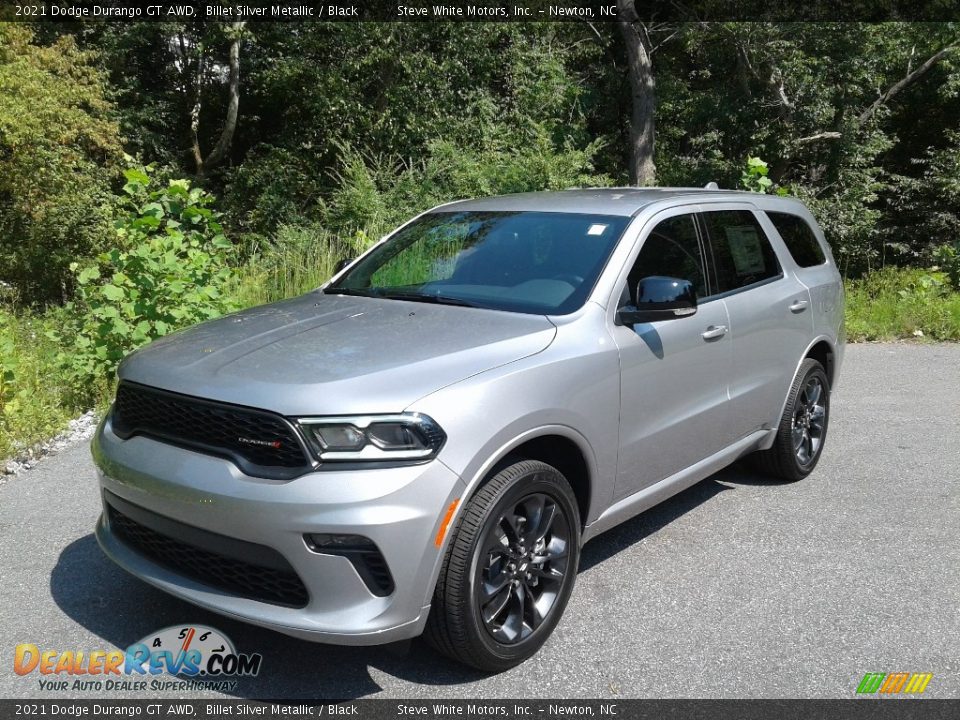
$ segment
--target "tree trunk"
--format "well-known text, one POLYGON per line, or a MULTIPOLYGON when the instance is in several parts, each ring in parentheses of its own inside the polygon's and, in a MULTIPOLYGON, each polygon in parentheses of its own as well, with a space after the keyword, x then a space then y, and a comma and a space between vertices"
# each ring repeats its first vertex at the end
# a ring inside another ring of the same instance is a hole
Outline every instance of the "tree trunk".
POLYGON ((192 81, 185 78, 185 84, 189 87, 192 94, 190 114, 191 149, 197 177, 201 178, 212 168, 220 164, 228 157, 238 122, 240 91, 240 44, 246 22, 231 23, 230 36, 228 90, 229 98, 224 126, 216 143, 208 155, 204 157, 200 144, 200 117, 202 106, 203 82, 206 62, 203 51, 199 52, 195 60, 191 61, 189 56, 191 49, 186 43, 181 32, 179 42, 184 75, 189 77, 191 69, 193 73, 192 81))
POLYGON ((221 163, 227 156, 230 150, 237 125, 240 95, 239 90, 240 69, 239 52, 242 32, 246 22, 234 22, 231 29, 232 37, 229 53, 229 100, 225 123, 219 139, 204 162, 205 170, 221 163))
POLYGON ((637 17, 633 0, 618 0, 619 27, 626 46, 632 105, 630 128, 630 154, 629 171, 631 184, 639 186, 653 185, 655 181, 654 149, 655 141, 655 85, 649 41, 637 17))

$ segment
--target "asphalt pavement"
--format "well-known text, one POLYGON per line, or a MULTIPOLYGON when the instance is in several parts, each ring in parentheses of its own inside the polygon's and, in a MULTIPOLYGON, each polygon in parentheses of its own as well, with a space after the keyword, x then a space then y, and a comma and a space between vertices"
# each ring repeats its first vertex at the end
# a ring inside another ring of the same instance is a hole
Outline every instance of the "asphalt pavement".
MULTIPOLYGON (((37 672, 21 677, 13 672, 14 646, 27 642, 58 651, 122 648, 167 625, 203 623, 224 631, 242 652, 263 653, 261 675, 240 681, 228 698, 498 698, 851 697, 865 672, 932 672, 927 697, 960 696, 960 345, 873 344, 850 346, 833 403, 831 424, 824 454, 814 475, 796 484, 775 484, 738 465, 727 469, 586 545, 571 602, 554 636, 534 659, 499 676, 484 676, 437 656, 421 640, 373 648, 345 648, 307 643, 215 615, 168 596, 121 571, 103 556, 92 534, 99 507, 93 469, 86 443, 53 455, 0 487, 0 698, 96 698, 107 693, 40 690, 37 672)), ((217 692, 171 692, 165 696, 216 697, 217 692)), ((132 691, 108 693, 113 697, 143 697, 132 691)))

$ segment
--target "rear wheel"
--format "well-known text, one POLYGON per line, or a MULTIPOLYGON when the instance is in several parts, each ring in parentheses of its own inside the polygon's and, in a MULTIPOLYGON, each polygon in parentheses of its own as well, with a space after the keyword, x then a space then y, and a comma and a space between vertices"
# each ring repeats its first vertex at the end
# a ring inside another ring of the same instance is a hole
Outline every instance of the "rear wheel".
POLYGON ((579 515, 574 494, 564 476, 555 468, 539 461, 521 461, 500 471, 471 498, 447 551, 435 592, 425 637, 442 653, 479 669, 492 672, 503 671, 529 658, 541 647, 558 623, 573 587, 579 559, 580 532, 579 515))
POLYGON ((820 457, 826 437, 829 418, 830 400, 829 381, 821 364, 815 360, 808 358, 803 361, 793 382, 773 446, 768 450, 756 452, 754 456, 758 469, 767 474, 788 481, 795 481, 806 477, 815 467, 820 457))

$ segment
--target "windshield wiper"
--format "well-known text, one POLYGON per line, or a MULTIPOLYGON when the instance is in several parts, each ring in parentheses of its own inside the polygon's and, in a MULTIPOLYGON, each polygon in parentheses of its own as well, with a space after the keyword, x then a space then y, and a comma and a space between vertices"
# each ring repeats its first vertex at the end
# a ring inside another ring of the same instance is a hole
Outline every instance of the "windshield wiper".
POLYGON ((482 307, 476 304, 459 298, 435 294, 406 293, 398 292, 390 292, 378 297, 389 299, 394 299, 428 303, 477 308, 482 307))

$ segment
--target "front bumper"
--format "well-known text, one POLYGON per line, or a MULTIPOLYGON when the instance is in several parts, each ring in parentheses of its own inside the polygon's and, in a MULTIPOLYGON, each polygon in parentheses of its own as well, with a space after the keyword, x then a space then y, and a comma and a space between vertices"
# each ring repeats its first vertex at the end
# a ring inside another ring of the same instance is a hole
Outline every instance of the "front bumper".
POLYGON ((434 543, 447 507, 463 493, 464 485, 458 476, 439 461, 398 468, 314 472, 286 482, 245 476, 232 462, 139 436, 124 440, 112 433, 109 417, 100 425, 91 445, 104 504, 108 493, 147 511, 208 532, 274 549, 287 561, 305 585, 309 598, 303 608, 287 607, 239 596, 167 568, 134 549, 111 530, 107 508, 97 524, 96 536, 105 554, 130 573, 169 593, 216 612, 307 640, 354 645, 380 644, 416 636, 422 632, 442 550, 434 543), (383 598, 373 593, 347 557, 317 553, 309 548, 303 535, 313 533, 356 534, 372 539, 382 554, 395 582, 393 592, 383 598))

